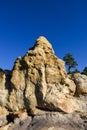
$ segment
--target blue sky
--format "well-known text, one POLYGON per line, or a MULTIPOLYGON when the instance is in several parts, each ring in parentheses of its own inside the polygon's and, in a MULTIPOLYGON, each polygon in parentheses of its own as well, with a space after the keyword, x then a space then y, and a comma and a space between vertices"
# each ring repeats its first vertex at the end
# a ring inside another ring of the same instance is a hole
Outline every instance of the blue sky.
POLYGON ((12 69, 15 59, 19 56, 23 56, 28 50, 28 48, 32 47, 36 39, 40 36, 44 36, 51 42, 56 54, 59 58, 63 58, 64 55, 69 52, 73 55, 78 63, 78 67, 77 68, 81 71, 83 70, 86 65, 87 67, 87 59, 86 61, 87 53, 87 0, 0 0, 0 67, 4 69, 12 69))

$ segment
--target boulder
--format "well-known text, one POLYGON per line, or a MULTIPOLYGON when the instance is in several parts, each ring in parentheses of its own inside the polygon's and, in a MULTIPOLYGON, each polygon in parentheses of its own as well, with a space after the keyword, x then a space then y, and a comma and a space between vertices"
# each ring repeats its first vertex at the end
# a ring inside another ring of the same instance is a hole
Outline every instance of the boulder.
POLYGON ((87 76, 79 73, 74 74, 72 76, 72 80, 75 82, 76 86, 76 95, 86 95, 87 93, 87 76))

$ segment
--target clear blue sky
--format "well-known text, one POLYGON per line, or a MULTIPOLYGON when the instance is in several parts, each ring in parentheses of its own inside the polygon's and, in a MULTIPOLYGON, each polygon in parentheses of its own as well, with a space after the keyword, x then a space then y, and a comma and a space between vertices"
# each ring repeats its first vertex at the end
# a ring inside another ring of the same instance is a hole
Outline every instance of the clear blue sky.
POLYGON ((79 64, 77 68, 82 71, 82 69, 86 66, 87 66, 87 18, 87 0, 0 0, 0 67, 4 69, 12 69, 13 64, 15 60, 18 56, 22 56, 27 52, 28 48, 32 47, 37 37, 42 35, 46 37, 52 44, 55 51, 55 53, 58 57, 63 58, 64 55, 69 52, 73 55, 78 63, 79 64))

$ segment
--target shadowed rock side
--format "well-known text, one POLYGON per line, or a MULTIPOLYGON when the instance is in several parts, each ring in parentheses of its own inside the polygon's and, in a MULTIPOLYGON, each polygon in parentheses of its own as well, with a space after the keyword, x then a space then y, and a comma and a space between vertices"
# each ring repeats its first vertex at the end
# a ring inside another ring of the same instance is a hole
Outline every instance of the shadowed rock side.
MULTIPOLYGON (((45 121, 40 125, 42 126, 38 129, 37 125, 33 126, 30 125, 27 129, 32 130, 42 130, 43 123, 48 121, 46 120, 48 119, 43 119, 46 113, 49 112, 51 115, 52 111, 54 111, 63 113, 62 117, 64 113, 67 113, 67 114, 63 116, 68 118, 68 113, 73 113, 75 112, 80 113, 87 113, 87 76, 82 75, 78 73, 79 74, 67 75, 66 73, 64 61, 55 56, 54 51, 51 44, 49 43, 45 37, 39 37, 36 41, 35 45, 26 53, 24 57, 18 57, 14 64, 13 70, 11 71, 6 71, 0 70, 0 108, 1 112, 0 121, 0 126, 6 129, 10 128, 9 124, 10 125, 14 126, 10 123, 11 121, 14 125, 16 119, 22 119, 18 117, 24 113, 28 114, 27 117, 28 119, 28 115, 35 116, 40 115, 43 114, 43 116, 40 116, 40 119, 45 121)), ((60 130, 61 128, 58 127, 58 122, 60 125, 59 121, 55 123, 57 124, 57 125, 50 123, 46 126, 43 129, 47 128, 46 129, 52 125, 52 128, 48 128, 52 130, 56 129, 60 130)), ((76 126, 71 128, 72 124, 70 124, 71 126, 66 125, 70 122, 67 122, 63 129, 67 128, 66 129, 68 130, 70 128, 70 130, 74 129, 78 130, 76 126)), ((42 122, 38 120, 38 125, 42 122)), ((35 118, 34 116, 34 119, 31 119, 32 121, 36 119, 35 118)), ((16 129, 11 127, 11 129, 15 130, 16 129)), ((57 117, 53 116, 49 118, 51 118, 57 117)), ((83 130, 84 126, 80 128, 83 130)), ((27 123, 26 121, 27 125, 29 125, 28 121, 27 123)), ((17 125, 22 129, 19 125, 20 123, 17 125)))

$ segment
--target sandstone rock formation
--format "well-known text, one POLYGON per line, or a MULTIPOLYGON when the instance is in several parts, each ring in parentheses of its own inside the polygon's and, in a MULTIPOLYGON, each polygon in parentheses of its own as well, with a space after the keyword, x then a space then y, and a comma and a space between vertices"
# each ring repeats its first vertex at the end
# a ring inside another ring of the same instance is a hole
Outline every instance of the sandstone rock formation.
MULTIPOLYGON (((3 126, 2 129, 9 129, 13 130, 17 129, 13 127, 18 126, 20 130, 21 129, 37 130, 42 130, 43 123, 39 129, 37 125, 36 125, 32 127, 28 124, 30 123, 32 119, 28 116, 29 115, 37 117, 42 114, 41 118, 37 118, 45 121, 43 122, 47 122, 46 113, 53 111, 59 112, 63 115, 56 113, 61 120, 61 116, 63 116, 64 120, 68 120, 66 124, 65 124, 63 129, 62 126, 58 128, 58 124, 60 122, 59 118, 53 125, 51 119, 48 123, 48 125, 43 128, 44 129, 49 127, 49 129, 54 130, 65 129, 65 128, 70 129, 78 130, 77 126, 79 121, 77 123, 76 121, 76 125, 71 128, 71 126, 68 126, 70 122, 69 123, 68 117, 70 114, 67 113, 71 113, 71 115, 70 120, 72 121, 71 117, 72 117, 74 112, 83 113, 87 113, 87 76, 86 76, 79 74, 67 75, 65 67, 64 61, 55 56, 52 46, 45 37, 39 37, 36 41, 34 47, 30 48, 30 50, 22 57, 18 57, 15 62, 12 71, 4 70, 6 71, 0 70, 0 109, 2 113, 2 116, 0 116, 0 126, 3 126), (21 121, 20 115, 24 114, 23 113, 29 114, 22 120, 27 123, 27 127, 25 129, 25 123, 21 122, 24 124, 22 129, 19 125, 21 121), (15 123, 16 118, 19 123, 15 123), (28 117, 29 118, 29 122, 27 122, 28 117), (51 126, 52 124, 52 128, 50 128, 51 126), (14 126, 13 124, 14 121, 14 126)), ((53 121, 56 116, 54 113, 55 116, 54 116, 50 117, 53 121)), ((77 119, 73 118, 74 121, 72 125, 74 124, 76 120, 77 119)), ((84 122, 80 119, 80 115, 78 120, 84 122)), ((83 127, 79 127, 83 130, 85 128, 83 127)), ((40 120, 38 125, 41 123, 40 120)))
POLYGON ((83 95, 87 94, 87 76, 82 74, 82 75, 79 73, 72 75, 72 79, 73 79, 76 85, 76 94, 79 95, 83 95))

